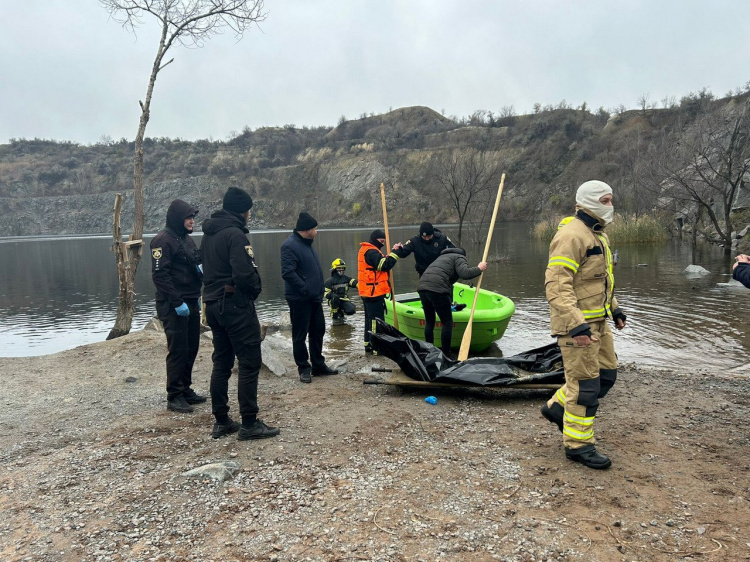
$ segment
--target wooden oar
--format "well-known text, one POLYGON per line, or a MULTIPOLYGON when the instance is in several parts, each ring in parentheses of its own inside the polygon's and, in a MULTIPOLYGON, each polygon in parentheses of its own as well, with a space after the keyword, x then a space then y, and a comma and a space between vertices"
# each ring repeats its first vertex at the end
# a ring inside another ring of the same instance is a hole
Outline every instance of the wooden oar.
MULTIPOLYGON (((480 275, 475 288, 475 295, 468 323, 465 331, 462 340, 458 356, 458 361, 463 361, 468 358, 472 335, 472 325, 478 297, 480 290, 483 272, 480 275)), ((499 205, 504 185, 505 177, 505 173, 503 173, 501 179, 492 216, 483 256, 481 261, 486 262, 488 257, 493 232, 499 205)))
MULTIPOLYGON (((386 254, 387 256, 391 249, 390 242, 386 205, 385 190, 384 183, 381 182, 380 188, 384 226, 386 241, 386 254)), ((392 269, 389 273, 390 281, 391 295, 393 318, 393 324, 394 328, 398 329, 398 318, 396 312, 395 289, 393 282, 392 269)))

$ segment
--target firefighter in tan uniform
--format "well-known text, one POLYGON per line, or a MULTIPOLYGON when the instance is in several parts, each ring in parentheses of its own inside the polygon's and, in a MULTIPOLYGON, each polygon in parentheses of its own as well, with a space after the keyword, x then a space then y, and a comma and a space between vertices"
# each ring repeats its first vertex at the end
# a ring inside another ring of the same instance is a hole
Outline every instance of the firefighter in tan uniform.
POLYGON ((613 258, 604 229, 613 220, 612 188, 604 182, 595 180, 583 183, 576 192, 576 215, 563 220, 550 246, 548 264, 545 276, 546 296, 550 306, 550 319, 552 336, 557 338, 562 353, 566 383, 542 408, 542 415, 549 421, 557 424, 563 434, 566 457, 594 469, 605 469, 611 466, 610 459, 595 449, 594 422, 599 402, 614 385, 617 373, 617 358, 614 349, 612 333, 607 323, 607 317, 612 318, 618 330, 625 328, 626 316, 618 307, 614 294, 613 258))

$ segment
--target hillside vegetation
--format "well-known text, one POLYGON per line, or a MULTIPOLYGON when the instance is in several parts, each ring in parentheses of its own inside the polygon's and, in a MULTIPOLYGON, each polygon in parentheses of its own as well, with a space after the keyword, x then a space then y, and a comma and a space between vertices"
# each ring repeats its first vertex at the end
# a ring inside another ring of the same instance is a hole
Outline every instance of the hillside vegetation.
MULTIPOLYGON (((378 185, 382 182, 388 187, 389 221, 392 225, 418 223, 427 216, 436 222, 456 221, 457 214, 436 180, 439 166, 449 155, 479 153, 495 164, 495 186, 501 172, 508 174, 500 213, 507 218, 534 219, 571 210, 575 186, 590 178, 607 180, 617 191, 618 210, 636 215, 654 212, 656 195, 646 196, 643 186, 650 183, 656 188, 663 179, 644 173, 653 154, 647 147, 687 130, 703 112, 745 100, 747 92, 718 100, 705 90, 660 109, 644 105, 641 110, 610 112, 601 109, 593 113, 585 105, 574 109, 564 104, 537 108, 533 114, 518 116, 506 110, 501 118, 484 111, 465 119, 448 118, 426 107, 411 107, 340 122, 337 127, 297 128, 292 125, 244 131, 228 141, 145 139, 146 231, 161 228, 168 203, 178 196, 201 207, 200 219, 219 206, 222 193, 230 184, 245 187, 256 201, 253 227, 289 227, 301 209, 312 213, 323 226, 372 225, 381 219, 378 185)), ((0 148, 0 234, 9 235, 109 232, 115 191, 128 193, 132 186, 133 141, 105 139, 92 146, 38 139, 15 139, 0 148)), ((122 226, 127 230, 131 208, 125 206, 122 226)))

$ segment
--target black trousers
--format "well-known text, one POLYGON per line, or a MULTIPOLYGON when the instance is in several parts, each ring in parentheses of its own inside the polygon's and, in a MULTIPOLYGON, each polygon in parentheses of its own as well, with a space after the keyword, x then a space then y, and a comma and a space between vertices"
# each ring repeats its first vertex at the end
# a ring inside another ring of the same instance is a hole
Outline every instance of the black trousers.
POLYGON ((255 422, 259 408, 257 398, 259 372, 262 364, 260 324, 252 301, 237 293, 233 295, 228 295, 221 301, 206 303, 206 314, 207 322, 212 331, 214 351, 212 355, 213 365, 210 387, 213 414, 219 420, 228 414, 228 384, 235 358, 238 360, 238 395, 239 409, 243 425, 250 426, 255 422))
POLYGON ((450 355, 453 326, 452 311, 452 295, 445 293, 439 293, 427 290, 420 290, 419 293, 425 317, 425 341, 428 343, 434 343, 434 332, 436 313, 442 323, 441 338, 441 349, 445 355, 450 355))
POLYGON ((375 322, 375 319, 385 320, 385 312, 386 308, 385 303, 385 296, 381 296, 379 297, 362 297, 365 318, 364 337, 365 346, 367 349, 370 345, 370 332, 377 333, 377 326, 375 322))
POLYGON ((295 301, 287 299, 289 307, 292 326, 293 356, 299 372, 304 370, 320 368, 325 365, 325 359, 322 354, 323 340, 326 328, 322 302, 312 301, 295 301), (309 338, 309 355, 306 343, 309 338))
POLYGON ((192 370, 198 352, 200 337, 200 314, 197 299, 186 299, 185 302, 190 310, 190 315, 186 317, 179 316, 168 301, 156 301, 157 316, 162 323, 166 334, 168 350, 166 361, 167 382, 166 387, 168 400, 171 400, 183 394, 192 385, 192 370))
POLYGON ((331 310, 331 315, 333 316, 337 313, 343 313, 347 315, 353 315, 357 309, 351 301, 342 299, 339 296, 335 295, 330 298, 329 303, 331 310))

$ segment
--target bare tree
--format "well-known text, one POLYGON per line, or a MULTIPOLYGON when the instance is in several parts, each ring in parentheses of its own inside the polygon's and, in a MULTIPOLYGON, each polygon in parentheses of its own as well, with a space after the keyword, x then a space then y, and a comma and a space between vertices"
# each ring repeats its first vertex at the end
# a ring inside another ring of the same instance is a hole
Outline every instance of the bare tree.
POLYGON ((482 194, 493 186, 498 174, 498 163, 491 160, 492 153, 482 150, 472 149, 454 149, 436 156, 431 165, 430 175, 448 197, 452 207, 456 211, 459 222, 457 244, 461 246, 464 224, 469 216, 474 216, 471 211, 476 211, 475 204, 482 202, 482 194))
MULTIPOLYGON (((731 252, 733 225, 731 215, 733 205, 746 175, 750 170, 750 100, 744 100, 737 104, 730 104, 721 108, 710 108, 697 118, 694 124, 681 141, 661 151, 663 155, 661 164, 668 193, 675 199, 704 211, 724 248, 725 253, 731 252)), ((696 211, 695 216, 699 217, 703 214, 696 211)))
POLYGON ((229 29, 239 38, 252 25, 264 20, 266 16, 263 7, 263 0, 99 0, 101 6, 109 12, 112 19, 122 25, 127 31, 134 32, 148 18, 155 18, 161 27, 160 41, 153 63, 144 100, 140 101, 141 113, 135 141, 134 162, 134 218, 132 231, 127 242, 123 242, 119 234, 120 214, 120 204, 116 203, 113 224, 114 248, 118 270, 119 290, 118 308, 115 324, 106 339, 112 339, 129 333, 134 315, 134 283, 143 248, 144 205, 143 182, 144 156, 143 146, 146 127, 150 117, 150 106, 157 75, 175 59, 165 60, 167 52, 176 44, 188 47, 201 47, 206 40, 229 29))

